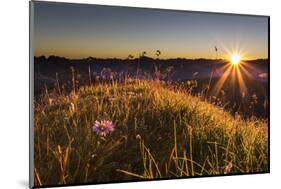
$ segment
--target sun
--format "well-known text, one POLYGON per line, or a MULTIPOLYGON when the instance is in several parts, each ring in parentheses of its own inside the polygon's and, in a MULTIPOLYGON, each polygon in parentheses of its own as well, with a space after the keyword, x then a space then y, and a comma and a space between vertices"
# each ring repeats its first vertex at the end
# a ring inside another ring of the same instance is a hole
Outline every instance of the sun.
POLYGON ((238 54, 235 53, 230 56, 230 61, 232 65, 238 65, 239 64, 241 60, 241 56, 238 54))

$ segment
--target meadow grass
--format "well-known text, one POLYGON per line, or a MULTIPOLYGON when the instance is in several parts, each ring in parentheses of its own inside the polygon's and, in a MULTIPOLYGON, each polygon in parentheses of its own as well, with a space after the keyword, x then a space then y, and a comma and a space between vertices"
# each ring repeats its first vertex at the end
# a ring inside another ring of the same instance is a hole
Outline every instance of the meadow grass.
POLYGON ((268 124, 266 119, 249 118, 245 120, 238 116, 233 116, 221 108, 215 106, 206 101, 182 91, 154 81, 129 79, 122 83, 113 82, 107 83, 99 83, 81 87, 69 93, 55 92, 47 92, 34 101, 35 111, 34 123, 35 153, 35 186, 44 185, 118 181, 124 181, 142 179, 168 178, 209 175, 245 173, 268 172, 268 124), (102 137, 93 132, 92 127, 96 120, 111 120, 114 126, 114 131, 109 135, 102 137))

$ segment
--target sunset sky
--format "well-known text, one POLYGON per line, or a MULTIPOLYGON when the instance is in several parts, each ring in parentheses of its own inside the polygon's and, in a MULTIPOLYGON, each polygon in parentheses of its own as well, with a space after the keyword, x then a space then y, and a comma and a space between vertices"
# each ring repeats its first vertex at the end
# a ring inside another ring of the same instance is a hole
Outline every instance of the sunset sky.
POLYGON ((71 58, 99 57, 104 58, 126 58, 129 53, 137 57, 140 52, 146 51, 148 56, 154 57, 157 49, 162 51, 161 58, 216 58, 214 47, 217 46, 219 59, 227 57, 227 51, 235 51, 235 49, 244 53, 244 59, 268 58, 268 18, 259 16, 247 16, 218 14, 198 13, 193 12, 149 9, 87 5, 35 2, 34 11, 34 44, 35 56, 46 55, 44 56, 55 55, 71 58))

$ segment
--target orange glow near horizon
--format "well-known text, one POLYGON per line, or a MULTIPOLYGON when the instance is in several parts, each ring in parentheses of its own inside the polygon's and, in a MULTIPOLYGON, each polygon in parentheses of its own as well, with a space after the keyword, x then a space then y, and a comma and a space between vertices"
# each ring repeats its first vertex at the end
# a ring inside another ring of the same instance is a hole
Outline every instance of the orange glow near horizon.
MULTIPOLYGON (((133 58, 138 58, 139 54, 141 54, 142 50, 137 51, 137 50, 132 51, 128 51, 128 53, 124 53, 126 52, 120 50, 120 49, 115 52, 113 49, 110 50, 111 52, 110 56, 107 52, 100 50, 96 50, 90 51, 92 50, 87 49, 84 51, 73 51, 73 52, 66 49, 60 49, 56 51, 52 50, 45 50, 47 51, 39 50, 35 50, 34 55, 35 56, 39 57, 40 56, 44 56, 48 57, 52 55, 59 56, 72 59, 78 59, 90 57, 101 58, 115 58, 126 59, 130 53, 131 54, 135 57, 133 58)), ((241 57, 240 55, 236 55, 234 54, 232 58, 228 53, 222 54, 222 56, 220 57, 215 57, 210 50, 210 52, 205 52, 201 53, 197 52, 177 52, 179 53, 173 52, 169 52, 162 50, 161 49, 162 54, 158 57, 157 58, 164 59, 182 58, 191 59, 198 59, 202 58, 209 59, 217 59, 231 60, 232 64, 239 64, 242 59, 244 60, 267 59, 267 57, 263 56, 255 56, 241 57), (235 62, 238 61, 239 59, 239 62, 235 62)), ((147 52, 146 56, 153 58, 155 58, 155 51, 153 50, 144 50, 147 52)))
POLYGON ((126 59, 130 53, 136 58, 145 50, 148 57, 155 58, 155 51, 159 49, 163 53, 158 57, 161 59, 178 58, 197 59, 201 58, 210 59, 226 59, 227 54, 223 50, 223 45, 230 47, 235 47, 235 44, 239 44, 251 52, 246 58, 249 60, 264 58, 268 58, 268 17, 263 17, 240 15, 216 14, 189 12, 146 9, 131 8, 127 7, 85 6, 66 4, 60 6, 50 3, 43 3, 37 2, 34 8, 33 47, 35 56, 48 56, 53 55, 73 59, 87 58, 88 56, 99 58, 115 58, 126 59))

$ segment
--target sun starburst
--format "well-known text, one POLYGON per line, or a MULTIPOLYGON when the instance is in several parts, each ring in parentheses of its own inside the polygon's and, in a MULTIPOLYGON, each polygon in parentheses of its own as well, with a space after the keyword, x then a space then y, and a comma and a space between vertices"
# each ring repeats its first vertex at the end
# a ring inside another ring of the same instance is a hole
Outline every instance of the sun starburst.
MULTIPOLYGON (((221 73, 221 77, 220 78, 216 84, 213 90, 213 94, 216 95, 219 93, 225 84, 226 81, 229 80, 233 81, 232 84, 237 83, 239 88, 240 92, 247 93, 247 87, 245 81, 246 77, 252 77, 249 75, 251 75, 248 70, 248 69, 252 68, 242 59, 245 59, 246 55, 245 51, 241 50, 243 49, 235 48, 237 49, 228 50, 230 49, 225 49, 226 51, 226 61, 225 65, 220 68, 219 71, 221 73)), ((233 86, 233 87, 237 88, 234 86, 233 86)))
POLYGON ((232 55, 231 53, 230 59, 230 63, 233 65, 239 65, 241 61, 241 55, 237 54, 238 53, 233 53, 232 55))

